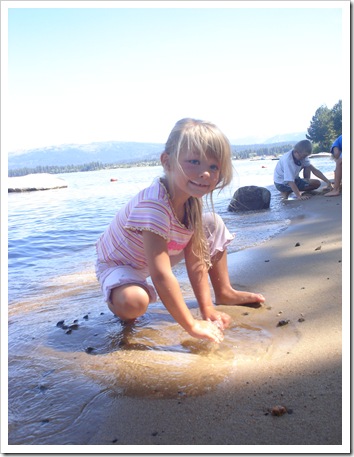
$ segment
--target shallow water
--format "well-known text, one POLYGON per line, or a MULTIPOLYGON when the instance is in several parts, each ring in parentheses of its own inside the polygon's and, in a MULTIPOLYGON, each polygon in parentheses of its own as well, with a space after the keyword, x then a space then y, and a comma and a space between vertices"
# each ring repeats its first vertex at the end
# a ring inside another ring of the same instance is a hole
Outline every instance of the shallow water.
MULTIPOLYGON (((238 367, 256 363, 265 358, 280 356, 297 342, 296 328, 278 329, 269 317, 270 310, 265 307, 258 309, 243 307, 219 307, 221 311, 228 312, 232 318, 232 324, 225 332, 225 340, 219 345, 209 342, 196 340, 188 336, 159 303, 152 306, 147 314, 137 319, 134 325, 125 325, 98 302, 97 309, 89 311, 84 301, 87 294, 98 295, 96 287, 90 287, 88 291, 78 290, 70 297, 64 291, 64 298, 72 300, 72 309, 63 311, 59 306, 63 298, 59 293, 51 302, 51 315, 43 311, 43 303, 24 309, 37 317, 28 322, 15 313, 10 317, 9 334, 9 440, 10 444, 31 444, 58 443, 57 438, 61 435, 61 444, 72 442, 72 426, 87 413, 87 428, 92 427, 95 416, 95 402, 112 397, 136 397, 162 399, 179 399, 208 393, 225 381, 237 375, 238 367), (78 327, 67 333, 73 323, 78 327)), ((192 313, 198 318, 198 311, 193 301, 188 301, 192 313)))
MULTIPOLYGON (((118 207, 138 190, 150 184, 160 167, 125 169, 62 175, 69 183, 68 189, 9 195, 9 324, 8 328, 9 360, 9 444, 50 444, 58 434, 70 437, 69 428, 85 415, 89 415, 100 398, 110 396, 127 396, 149 398, 181 398, 192 395, 203 395, 236 374, 240 365, 257 363, 262 358, 276 356, 297 341, 296 330, 290 327, 280 334, 279 329, 266 323, 270 311, 266 308, 259 309, 219 307, 232 316, 233 322, 220 345, 190 338, 175 322, 159 302, 150 306, 148 313, 137 320, 133 326, 125 326, 111 314, 103 300, 94 272, 94 243, 110 221, 118 207), (114 183, 108 181, 111 176, 118 176, 120 180, 114 183)), ((281 202, 271 183, 271 172, 260 166, 274 167, 275 161, 235 162, 240 176, 235 179, 232 189, 215 198, 215 208, 236 237, 229 249, 233 252, 261 243, 285 229, 297 214, 297 209, 281 202), (269 186, 273 196, 270 210, 236 214, 227 212, 227 206, 236 187, 251 184, 269 186)), ((175 271, 188 304, 197 318, 198 312, 190 286, 180 264, 175 271)), ((333 161, 321 161, 320 169, 332 177, 333 161)))

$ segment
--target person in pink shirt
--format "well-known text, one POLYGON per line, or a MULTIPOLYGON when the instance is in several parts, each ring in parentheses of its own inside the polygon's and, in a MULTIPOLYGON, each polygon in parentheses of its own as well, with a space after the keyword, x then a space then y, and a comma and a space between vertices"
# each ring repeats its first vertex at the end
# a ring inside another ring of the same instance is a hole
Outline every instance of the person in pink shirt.
POLYGON ((177 122, 170 134, 161 157, 161 161, 165 175, 155 180, 151 186, 141 191, 119 211, 96 245, 97 254, 96 273, 106 300, 111 311, 124 321, 132 320, 146 313, 149 304, 157 300, 156 292, 166 308, 177 322, 193 337, 218 342, 222 341, 224 329, 229 326, 231 319, 229 315, 216 309, 213 302, 208 277, 213 288, 216 304, 231 305, 241 305, 265 302, 264 295, 233 289, 228 273, 226 248, 233 238, 220 217, 213 212, 203 213, 203 197, 209 195, 212 205, 212 194, 214 190, 224 188, 232 181, 231 147, 225 135, 211 122, 187 118, 177 122), (189 278, 203 319, 195 319, 185 303, 178 281, 171 268, 178 262, 184 258, 189 278), (151 278, 152 285, 145 280, 151 278))

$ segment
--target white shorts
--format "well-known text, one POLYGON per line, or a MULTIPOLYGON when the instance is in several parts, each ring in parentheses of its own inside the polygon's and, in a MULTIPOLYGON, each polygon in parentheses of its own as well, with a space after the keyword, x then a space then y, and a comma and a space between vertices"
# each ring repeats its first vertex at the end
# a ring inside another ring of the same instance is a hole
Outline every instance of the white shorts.
POLYGON ((149 275, 149 271, 135 269, 128 265, 122 266, 107 267, 107 264, 97 261, 96 266, 96 274, 101 286, 105 301, 110 303, 110 296, 113 289, 123 285, 132 284, 139 285, 145 289, 148 294, 150 299, 150 303, 157 302, 157 295, 154 287, 148 283, 146 279, 149 275))
MULTIPOLYGON (((148 283, 147 279, 150 275, 148 269, 135 269, 127 265, 122 266, 112 265, 98 261, 96 263, 96 274, 101 286, 105 301, 110 303, 110 296, 113 289, 123 285, 132 284, 140 285, 146 290, 152 303, 157 301, 157 294, 153 285, 148 283)), ((234 235, 230 234, 220 216, 212 213, 208 213, 203 216, 206 234, 210 248, 210 254, 212 258, 218 252, 223 252, 229 243, 234 239, 234 235)), ((184 253, 182 252, 178 255, 170 257, 172 267, 184 258, 184 253)))

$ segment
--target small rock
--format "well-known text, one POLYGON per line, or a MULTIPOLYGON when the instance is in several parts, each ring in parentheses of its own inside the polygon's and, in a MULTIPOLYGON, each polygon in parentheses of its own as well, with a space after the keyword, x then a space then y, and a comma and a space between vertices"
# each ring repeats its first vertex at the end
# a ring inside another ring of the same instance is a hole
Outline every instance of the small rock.
POLYGON ((299 247, 300 245, 300 243, 298 241, 295 245, 295 247, 299 247))
POLYGON ((38 388, 40 392, 45 392, 48 388, 48 387, 44 385, 40 385, 38 388))
POLYGON ((56 326, 59 327, 63 327, 64 323, 64 320, 61 320, 57 322, 56 326))
POLYGON ((88 318, 88 315, 85 315, 84 317, 83 315, 83 319, 88 320, 89 316, 88 318))
POLYGON ((315 251, 321 250, 321 246, 319 246, 315 248, 315 251))
POLYGON ((298 319, 298 322, 303 322, 306 320, 302 317, 298 319))
POLYGON ((96 348, 91 347, 87 347, 86 349, 85 347, 85 352, 89 354, 91 354, 94 350, 96 348))
POLYGON ((79 325, 75 323, 76 324, 71 324, 69 327, 70 330, 77 330, 79 327, 79 325))
POLYGON ((272 408, 270 412, 271 412, 272 416, 281 416, 287 413, 288 412, 286 407, 285 406, 277 405, 272 408))
POLYGON ((265 260, 265 262, 269 262, 271 260, 265 260))
POLYGON ((288 320, 280 320, 277 325, 277 327, 285 326, 285 325, 289 324, 290 320, 286 319, 288 320))

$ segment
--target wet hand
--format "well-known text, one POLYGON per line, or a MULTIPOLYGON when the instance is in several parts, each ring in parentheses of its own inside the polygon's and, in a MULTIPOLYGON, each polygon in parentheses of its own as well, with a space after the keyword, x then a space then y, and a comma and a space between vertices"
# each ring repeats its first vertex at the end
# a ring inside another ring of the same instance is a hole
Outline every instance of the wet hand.
POLYGON ((215 325, 222 330, 224 330, 230 326, 231 322, 231 318, 228 314, 221 312, 217 311, 213 309, 206 314, 208 315, 203 316, 204 318, 205 319, 211 322, 215 325))
POLYGON ((195 320, 192 328, 189 332, 190 335, 196 338, 201 339, 206 339, 218 343, 222 342, 224 337, 223 333, 219 327, 211 321, 199 320, 195 320))

